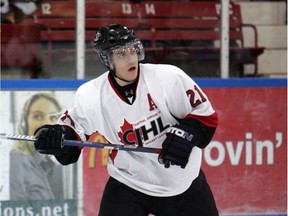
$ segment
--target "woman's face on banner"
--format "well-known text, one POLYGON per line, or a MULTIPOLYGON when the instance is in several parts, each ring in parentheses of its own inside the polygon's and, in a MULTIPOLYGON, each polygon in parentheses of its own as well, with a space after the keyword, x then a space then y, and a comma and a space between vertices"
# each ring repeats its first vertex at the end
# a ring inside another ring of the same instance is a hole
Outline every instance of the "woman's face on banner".
POLYGON ((55 124, 59 117, 59 110, 55 104, 49 100, 45 98, 40 98, 40 99, 34 102, 31 106, 28 115, 27 119, 28 131, 29 135, 33 135, 36 129, 41 126, 45 124, 55 124))

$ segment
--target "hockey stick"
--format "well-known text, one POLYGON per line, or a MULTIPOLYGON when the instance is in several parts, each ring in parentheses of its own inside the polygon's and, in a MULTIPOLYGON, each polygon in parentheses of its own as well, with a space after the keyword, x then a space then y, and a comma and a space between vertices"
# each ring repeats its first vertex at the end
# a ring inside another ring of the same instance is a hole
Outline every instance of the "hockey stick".
MULTIPOLYGON (((114 150, 119 150, 136 152, 149 153, 160 153, 161 149, 159 148, 143 147, 131 145, 126 145, 110 144, 95 142, 82 141, 68 140, 64 140, 62 145, 70 146, 87 147, 114 150)), ((0 138, 3 139, 13 140, 24 141, 32 142, 36 141, 35 137, 34 136, 22 135, 8 134, 4 133, 0 133, 0 138)))

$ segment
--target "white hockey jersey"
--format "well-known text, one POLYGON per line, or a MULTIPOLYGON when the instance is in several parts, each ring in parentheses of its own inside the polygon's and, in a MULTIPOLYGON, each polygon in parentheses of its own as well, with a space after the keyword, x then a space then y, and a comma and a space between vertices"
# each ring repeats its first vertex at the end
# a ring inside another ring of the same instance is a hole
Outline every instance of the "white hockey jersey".
MULTIPOLYGON (((132 104, 126 103, 121 97, 109 79, 108 72, 80 86, 76 93, 75 100, 75 104, 62 118, 60 123, 72 126, 75 130, 82 140, 86 140, 85 134, 90 135, 95 132, 102 134, 111 144, 136 145, 161 148, 167 128, 177 123, 176 118, 182 119, 187 118, 195 118, 206 125, 211 126, 215 125, 215 112, 206 96, 195 82, 180 69, 172 65, 140 64, 140 73, 136 91, 136 98, 132 104)), ((121 151, 113 151, 110 155, 108 163, 108 171, 111 176, 119 181, 136 190, 149 195, 161 197, 177 195, 185 191, 191 184, 194 179, 198 176, 201 164, 201 160, 202 150, 194 146, 187 165, 184 170, 178 166, 173 165, 168 168, 158 162, 158 154, 141 153, 121 151)))

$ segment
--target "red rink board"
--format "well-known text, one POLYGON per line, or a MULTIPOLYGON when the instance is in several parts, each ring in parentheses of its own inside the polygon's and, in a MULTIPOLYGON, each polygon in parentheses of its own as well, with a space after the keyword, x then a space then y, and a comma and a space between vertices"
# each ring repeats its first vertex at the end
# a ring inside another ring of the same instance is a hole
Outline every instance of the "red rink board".
MULTIPOLYGON (((287 212, 287 115, 287 87, 237 87, 227 88, 222 87, 218 88, 202 88, 208 96, 218 114, 220 122, 215 135, 211 143, 203 152, 203 160, 202 167, 205 172, 214 193, 217 204, 220 214, 248 214, 260 213, 263 215, 268 214, 278 214, 287 212)), ((107 157, 103 150, 99 150, 84 148, 84 216, 96 215, 99 209, 99 205, 104 187, 108 177, 105 165, 107 157)), ((93 140, 101 141, 102 137, 95 136, 93 140)))
POLYGON ((235 88, 205 89, 219 115, 220 123, 213 140, 218 142, 210 152, 211 157, 218 160, 217 166, 208 165, 204 157, 202 166, 206 173, 209 181, 214 193, 219 209, 221 213, 283 213, 287 211, 287 101, 287 88, 273 87, 261 87, 256 88, 235 88), (219 148, 221 143, 223 149, 219 148))

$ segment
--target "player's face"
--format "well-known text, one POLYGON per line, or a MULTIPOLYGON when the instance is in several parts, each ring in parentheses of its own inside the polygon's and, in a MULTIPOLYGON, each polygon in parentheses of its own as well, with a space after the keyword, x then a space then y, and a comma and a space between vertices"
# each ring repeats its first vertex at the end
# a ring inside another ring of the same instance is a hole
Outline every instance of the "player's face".
MULTIPOLYGON (((116 49, 113 52, 112 59, 113 65, 116 75, 128 81, 134 82, 133 81, 137 78, 138 70, 138 55, 135 48, 131 45, 132 46, 127 46, 116 49)), ((117 82, 121 85, 125 85, 130 84, 117 79, 117 82)))

